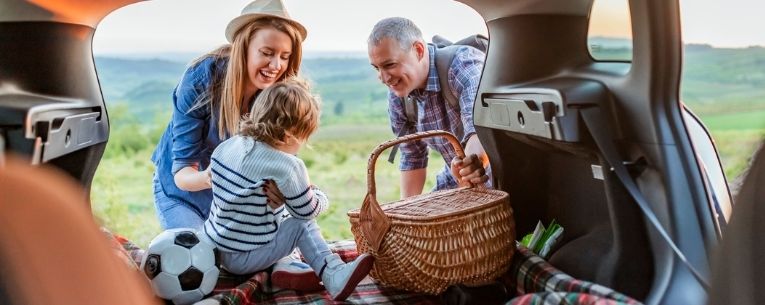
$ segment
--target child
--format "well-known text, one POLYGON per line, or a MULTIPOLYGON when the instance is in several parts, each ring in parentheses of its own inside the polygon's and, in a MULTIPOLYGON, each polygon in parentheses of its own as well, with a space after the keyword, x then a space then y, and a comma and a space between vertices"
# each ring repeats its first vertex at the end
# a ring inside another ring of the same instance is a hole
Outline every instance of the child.
POLYGON ((315 220, 319 213, 327 208, 328 202, 326 195, 309 181, 307 170, 302 160, 296 156, 302 146, 319 125, 319 103, 310 93, 306 84, 293 79, 266 88, 256 99, 250 115, 241 125, 240 134, 220 144, 212 153, 211 174, 213 205, 203 228, 206 234, 220 249, 222 266, 232 273, 243 274, 265 269, 292 252, 295 247, 299 248, 307 262, 322 281, 326 289, 335 300, 345 300, 372 267, 373 257, 364 253, 352 262, 345 264, 338 255, 331 253, 315 220))

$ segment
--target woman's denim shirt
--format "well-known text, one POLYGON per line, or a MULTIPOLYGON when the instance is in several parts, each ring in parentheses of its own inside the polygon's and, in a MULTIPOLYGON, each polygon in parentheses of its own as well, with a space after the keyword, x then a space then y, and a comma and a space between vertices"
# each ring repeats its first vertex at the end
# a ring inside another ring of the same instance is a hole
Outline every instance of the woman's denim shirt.
POLYGON ((180 82, 176 87, 173 94, 173 110, 172 117, 152 156, 152 160, 156 167, 156 174, 162 189, 166 196, 195 209, 203 219, 208 216, 212 199, 212 193, 210 189, 193 192, 185 191, 178 188, 174 181, 174 174, 184 167, 196 165, 200 171, 208 168, 212 151, 230 135, 225 135, 223 139, 219 138, 217 117, 218 113, 217 107, 212 107, 209 103, 201 106, 197 105, 199 96, 207 92, 214 77, 224 77, 228 59, 209 57, 186 70, 180 82))

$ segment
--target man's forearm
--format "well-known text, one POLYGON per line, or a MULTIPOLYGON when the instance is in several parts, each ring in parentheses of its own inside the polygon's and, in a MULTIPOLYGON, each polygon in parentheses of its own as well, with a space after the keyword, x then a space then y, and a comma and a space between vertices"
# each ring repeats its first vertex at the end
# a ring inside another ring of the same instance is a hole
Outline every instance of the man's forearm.
POLYGON ((423 169, 418 169, 405 171, 401 171, 401 199, 406 198, 412 196, 421 194, 423 189, 427 173, 426 168, 421 168, 423 169))

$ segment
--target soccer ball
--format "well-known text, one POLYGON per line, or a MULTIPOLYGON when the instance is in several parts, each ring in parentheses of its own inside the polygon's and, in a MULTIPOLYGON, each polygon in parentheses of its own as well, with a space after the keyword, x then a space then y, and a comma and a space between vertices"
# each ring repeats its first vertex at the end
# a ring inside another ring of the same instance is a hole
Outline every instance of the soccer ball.
POLYGON ((152 240, 145 254, 140 267, 143 272, 149 279, 155 294, 161 298, 169 300, 178 305, 196 302, 212 291, 217 281, 219 273, 218 264, 219 260, 216 248, 206 240, 200 239, 197 234, 202 234, 193 229, 182 228, 166 230, 152 240))

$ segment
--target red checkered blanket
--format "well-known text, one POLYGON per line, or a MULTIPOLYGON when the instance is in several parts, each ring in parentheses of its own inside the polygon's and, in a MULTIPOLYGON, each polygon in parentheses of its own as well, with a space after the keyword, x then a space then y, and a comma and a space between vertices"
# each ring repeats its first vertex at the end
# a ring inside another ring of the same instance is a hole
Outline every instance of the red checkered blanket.
MULTIPOLYGON (((511 305, 551 305, 566 304, 597 305, 640 305, 639 301, 600 285, 575 279, 555 268, 526 248, 518 247, 509 270, 500 280, 506 285, 509 291, 513 291, 518 295, 506 304, 511 305)), ((251 275, 241 276, 222 273, 211 298, 223 304, 238 305, 265 304, 333 304, 331 298, 327 292, 302 293, 291 290, 281 290, 270 285, 269 275, 265 270, 251 275)), ((352 304, 442 304, 439 297, 413 293, 381 286, 368 276, 359 285, 356 290, 345 302, 352 304)), ((113 236, 107 232, 114 242, 115 249, 132 267, 138 267, 144 251, 128 240, 118 236, 113 236)), ((348 262, 358 256, 354 241, 339 241, 330 243, 330 248, 348 262)))
MULTIPOLYGON (((229 281, 226 275, 220 278, 215 291, 220 293, 215 297, 220 299, 222 304, 240 305, 255 304, 330 304, 334 303, 327 292, 302 293, 291 290, 280 290, 270 285, 268 273, 263 271, 255 274, 243 283, 235 286, 229 286, 236 283, 236 279, 229 281)), ((345 303, 358 304, 441 304, 438 297, 412 293, 381 286, 367 276, 357 287, 355 292, 348 297, 345 303)), ((358 255, 355 244, 351 241, 339 241, 330 243, 330 248, 346 261, 352 260, 358 255)))

